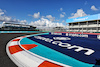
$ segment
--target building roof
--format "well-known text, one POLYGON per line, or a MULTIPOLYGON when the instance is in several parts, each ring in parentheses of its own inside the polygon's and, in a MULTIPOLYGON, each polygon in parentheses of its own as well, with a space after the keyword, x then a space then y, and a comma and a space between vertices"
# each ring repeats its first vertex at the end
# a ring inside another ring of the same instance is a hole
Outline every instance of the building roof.
POLYGON ((81 17, 69 19, 66 20, 67 23, 71 23, 82 22, 95 20, 100 20, 100 14, 94 14, 96 15, 92 15, 81 17))

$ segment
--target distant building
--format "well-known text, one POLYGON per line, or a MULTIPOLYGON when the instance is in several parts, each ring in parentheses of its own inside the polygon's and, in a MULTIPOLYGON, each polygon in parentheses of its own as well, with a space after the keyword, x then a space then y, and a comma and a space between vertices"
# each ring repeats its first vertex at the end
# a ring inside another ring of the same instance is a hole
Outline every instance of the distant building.
POLYGON ((3 22, 2 25, 1 30, 35 30, 37 28, 30 25, 18 24, 11 23, 7 22, 3 22))
POLYGON ((69 31, 82 32, 82 31, 85 32, 100 32, 100 14, 95 14, 97 15, 91 15, 77 18, 69 19, 66 20, 66 21, 68 24, 69 31))
POLYGON ((53 30, 56 31, 65 32, 67 30, 63 27, 54 27, 53 30))

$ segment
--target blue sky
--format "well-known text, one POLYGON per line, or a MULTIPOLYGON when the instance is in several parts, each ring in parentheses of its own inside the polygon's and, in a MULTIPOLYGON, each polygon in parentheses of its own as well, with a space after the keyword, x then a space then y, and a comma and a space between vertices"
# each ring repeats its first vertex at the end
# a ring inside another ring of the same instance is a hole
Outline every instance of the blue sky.
POLYGON ((50 20, 51 22, 49 23, 62 23, 64 26, 66 23, 66 19, 70 18, 74 18, 88 15, 91 15, 100 13, 100 0, 0 0, 0 9, 5 13, 1 15, 3 16, 10 17, 12 19, 21 20, 19 21, 23 20, 28 23, 26 24, 33 24, 34 26, 34 21, 37 26, 37 20, 39 25, 39 20, 43 21, 40 19, 42 18, 46 19, 46 22, 48 19, 48 24, 50 20), (81 16, 80 15, 81 13, 81 16))

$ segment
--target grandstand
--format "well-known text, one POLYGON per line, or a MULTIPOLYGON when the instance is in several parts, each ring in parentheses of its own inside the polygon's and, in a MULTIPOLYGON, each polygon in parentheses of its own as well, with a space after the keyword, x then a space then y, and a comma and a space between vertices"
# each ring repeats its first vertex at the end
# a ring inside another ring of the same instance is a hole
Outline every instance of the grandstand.
POLYGON ((96 15, 91 15, 77 18, 67 19, 66 22, 68 23, 68 27, 67 27, 71 33, 71 31, 78 32, 100 32, 100 14, 94 14, 96 15))
POLYGON ((35 30, 37 28, 32 26, 31 25, 19 24, 12 23, 8 22, 3 22, 0 30, 35 30))

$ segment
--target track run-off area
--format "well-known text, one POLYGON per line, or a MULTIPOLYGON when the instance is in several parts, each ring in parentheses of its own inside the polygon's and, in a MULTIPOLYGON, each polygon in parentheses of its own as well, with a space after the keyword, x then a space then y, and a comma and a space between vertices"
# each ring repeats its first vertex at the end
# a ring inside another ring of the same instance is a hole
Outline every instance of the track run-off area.
POLYGON ((11 60, 18 66, 21 67, 52 67, 96 67, 100 66, 100 38, 99 34, 89 33, 79 33, 69 32, 71 33, 65 32, 54 32, 52 33, 43 33, 30 35, 18 37, 8 42, 7 46, 6 47, 6 51, 11 60))

